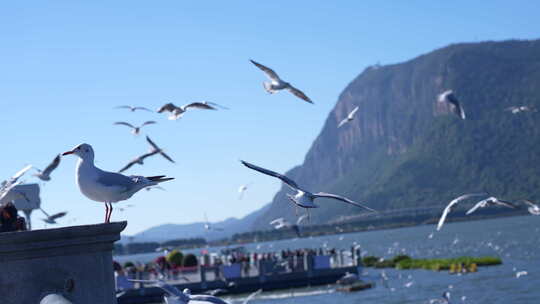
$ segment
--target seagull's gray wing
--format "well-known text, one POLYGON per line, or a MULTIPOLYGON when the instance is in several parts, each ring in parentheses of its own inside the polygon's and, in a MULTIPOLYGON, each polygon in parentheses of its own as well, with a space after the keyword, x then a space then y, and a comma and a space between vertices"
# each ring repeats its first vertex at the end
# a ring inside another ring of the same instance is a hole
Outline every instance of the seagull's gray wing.
POLYGON ((229 110, 229 108, 218 104, 216 103, 205 101, 203 103, 216 107, 226 110, 229 110))
POLYGON ((173 163, 175 163, 175 162, 172 158, 162 151, 159 151, 159 154, 163 156, 166 159, 173 163))
POLYGON ((57 168, 60 163, 61 159, 61 155, 59 153, 50 164, 43 170, 42 174, 45 175, 49 176, 53 170, 57 168))
POLYGON ((255 61, 250 59, 250 62, 256 66, 264 72, 271 80, 275 81, 279 81, 280 79, 277 73, 271 69, 255 61))
POLYGON ((319 193, 314 193, 313 195, 316 199, 317 197, 324 198, 329 198, 339 200, 352 205, 359 207, 364 208, 373 212, 377 212, 377 211, 359 203, 353 201, 345 197, 339 195, 322 192, 317 192, 319 193))
POLYGON ((126 122, 115 122, 114 125, 124 125, 134 129, 136 128, 132 125, 126 122))
POLYGON ((524 199, 519 200, 523 202, 526 204, 531 207, 533 207, 537 206, 537 205, 528 200, 524 199))
POLYGON ((199 109, 212 110, 216 110, 216 108, 215 108, 207 103, 208 102, 194 102, 183 106, 182 108, 186 110, 186 109, 191 108, 199 109))
POLYGON ((147 121, 145 122, 140 126, 141 128, 146 125, 154 124, 158 123, 155 121, 147 121))
POLYGON ((519 208, 513 203, 508 201, 505 201, 497 199, 497 200, 494 201, 495 204, 506 207, 514 209, 515 209, 519 208))
POLYGON ((135 164, 138 163, 139 158, 137 158, 131 161, 126 165, 119 170, 118 172, 121 173, 127 170, 135 164))
POLYGON ((157 112, 160 113, 164 112, 165 111, 172 112, 178 108, 177 106, 172 103, 168 103, 158 108, 157 112))
POLYGON ((160 151, 162 149, 158 147, 157 144, 154 143, 149 137, 150 136, 146 136, 146 139, 148 143, 152 146, 154 150, 156 150, 160 151))
POLYGON ((466 215, 468 215, 474 212, 478 209, 485 206, 487 203, 487 199, 480 201, 477 203, 471 208, 466 212, 466 215))
POLYGON ((120 106, 116 106, 115 109, 132 109, 132 107, 128 105, 124 105, 120 106))
POLYGON ((257 166, 242 160, 241 159, 241 163, 245 166, 251 169, 261 172, 261 173, 275 177, 279 179, 286 184, 292 188, 296 190, 300 190, 306 192, 300 188, 296 183, 296 182, 289 178, 276 172, 257 166))
POLYGON ((67 212, 61 212, 57 213, 53 215, 50 216, 49 219, 54 220, 55 220, 64 216, 67 215, 67 212))
POLYGON ((258 289, 258 290, 250 294, 243 302, 243 304, 248 304, 248 302, 252 300, 255 297, 261 293, 262 293, 263 290, 262 289, 258 289))
POLYGON ((39 208, 44 214, 47 218, 50 218, 50 216, 45 210, 40 207, 39 208))
POLYGON ((453 105, 454 113, 458 115, 460 118, 465 119, 465 113, 463 108, 460 102, 459 101, 451 91, 450 93, 446 94, 446 99, 449 103, 453 105))
POLYGON ((153 111, 145 107, 143 107, 137 106, 132 109, 137 110, 142 110, 146 111, 153 112, 153 111))
POLYGON ((286 89, 297 97, 305 101, 313 104, 313 101, 303 93, 303 92, 289 84, 288 88, 286 89))
POLYGON ((109 172, 98 169, 98 178, 96 182, 108 187, 114 187, 123 188, 125 191, 131 188, 135 183, 130 177, 117 173, 109 172))

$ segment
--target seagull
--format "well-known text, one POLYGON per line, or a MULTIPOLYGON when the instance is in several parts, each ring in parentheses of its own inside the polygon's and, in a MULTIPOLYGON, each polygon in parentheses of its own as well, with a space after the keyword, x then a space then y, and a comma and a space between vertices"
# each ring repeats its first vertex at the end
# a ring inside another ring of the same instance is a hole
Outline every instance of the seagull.
POLYGON ((342 127, 344 125, 349 122, 353 120, 357 111, 358 111, 359 107, 357 106, 349 113, 347 117, 342 120, 338 125, 338 128, 342 127))
POLYGON ((153 111, 145 107, 137 106, 124 105, 115 107, 117 109, 128 109, 132 112, 135 112, 137 110, 142 110, 151 112, 153 111))
POLYGON ((63 217, 68 214, 66 213, 68 212, 60 212, 52 215, 48 215, 44 210, 40 208, 43 213, 48 217, 44 219, 42 219, 45 223, 50 224, 57 224, 56 219, 63 217))
POLYGON ((142 176, 127 176, 117 173, 104 171, 98 168, 94 164, 94 152, 91 145, 84 143, 77 146, 70 151, 65 152, 61 155, 68 155, 73 154, 79 157, 76 169, 76 181, 81 192, 88 198, 95 201, 105 203, 106 210, 105 223, 109 223, 111 215, 113 210, 112 203, 127 200, 137 192, 143 188, 156 185, 159 183, 175 179, 173 178, 168 178, 163 175, 146 177, 142 176))
POLYGON ((530 112, 528 111, 536 112, 536 110, 527 106, 512 106, 507 108, 506 107, 505 111, 508 111, 512 113, 513 114, 517 114, 523 112, 530 112))
POLYGON ((60 163, 61 159, 61 155, 59 153, 48 166, 42 171, 36 168, 38 172, 38 173, 33 175, 43 181, 48 181, 51 179, 50 176, 51 172, 56 169, 60 163))
POLYGON ((213 230, 216 231, 224 231, 224 229, 222 228, 214 227, 208 220, 206 213, 204 214, 205 220, 204 229, 207 231, 213 230))
POLYGON ((203 101, 201 102, 195 102, 178 107, 172 103, 168 103, 164 105, 157 109, 157 113, 162 113, 166 111, 171 113, 168 118, 170 120, 175 120, 180 119, 189 108, 208 110, 217 110, 216 106, 223 109, 229 109, 212 102, 203 101))
POLYGON ((442 102, 450 104, 455 114, 459 116, 462 120, 466 118, 464 110, 457 98, 455 96, 452 90, 447 90, 438 96, 438 102, 442 102))
POLYGON ((169 156, 162 151, 164 150, 160 148, 147 136, 146 135, 146 139, 149 144, 150 144, 152 148, 149 152, 142 155, 132 160, 126 165, 123 168, 119 170, 119 174, 125 171, 135 164, 138 164, 143 165, 144 163, 144 159, 151 156, 158 154, 162 155, 163 157, 173 163, 175 163, 170 156, 169 156))
POLYGON ((428 302, 431 304, 449 304, 450 302, 450 293, 449 291, 445 291, 442 296, 442 298, 438 299, 432 299, 428 302))
POLYGON ((19 197, 23 198, 28 201, 29 201, 28 197, 22 192, 14 190, 14 188, 23 182, 18 179, 33 167, 29 164, 19 171, 9 179, 4 181, 0 185, 0 207, 6 203, 14 200, 19 197))
POLYGON ((309 216, 306 214, 301 216, 297 219, 296 224, 292 224, 283 218, 283 217, 275 219, 269 223, 271 224, 269 225, 274 225, 274 229, 276 229, 276 230, 289 228, 293 230, 294 230, 298 237, 302 236, 301 235, 300 230, 300 224, 309 216))
POLYGON ((294 196, 287 193, 288 198, 296 205, 303 208, 316 208, 320 207, 314 204, 314 200, 318 198, 329 198, 342 201, 349 204, 362 208, 366 209, 373 212, 378 212, 366 206, 353 201, 345 197, 333 194, 321 192, 313 193, 299 187, 296 182, 289 178, 285 176, 267 169, 251 164, 242 160, 241 163, 245 166, 251 169, 267 175, 275 177, 279 179, 290 187, 297 192, 294 196))
POLYGON ((243 197, 246 190, 247 192, 248 186, 252 183, 248 183, 250 184, 242 185, 240 186, 238 190, 239 194, 239 198, 237 199, 241 200, 243 197))
POLYGON ((486 193, 472 193, 470 194, 465 194, 458 197, 452 200, 445 208, 439 220, 437 227, 437 231, 439 231, 442 227, 444 223, 449 212, 451 212, 454 208, 458 202, 477 196, 484 196, 488 194, 486 193))
POLYGON ((153 121, 146 121, 141 125, 137 127, 136 127, 129 123, 125 122, 115 122, 114 125, 123 125, 132 128, 132 134, 135 135, 139 135, 140 131, 140 129, 146 125, 154 124, 157 122, 153 121))
POLYGON ((359 281, 360 281, 360 279, 358 275, 354 273, 346 272, 336 283, 340 285, 350 285, 359 281))
POLYGON ((250 59, 251 64, 252 63, 260 69, 267 75, 271 82, 263 82, 263 86, 268 93, 273 94, 280 90, 286 89, 297 97, 305 101, 313 104, 313 101, 302 92, 280 78, 275 71, 265 66, 250 59))
POLYGON ((468 215, 480 208, 486 207, 490 205, 498 205, 506 207, 515 209, 517 208, 513 203, 505 201, 500 200, 497 198, 492 196, 480 201, 476 204, 471 209, 466 212, 466 215, 468 215))
POLYGON ((518 271, 520 272, 516 272, 515 276, 517 277, 515 278, 519 278, 519 277, 528 275, 528 272, 526 271, 518 271))
POLYGON ((535 215, 540 215, 540 207, 537 205, 528 200, 522 199, 523 202, 528 205, 528 209, 527 209, 530 214, 535 215))

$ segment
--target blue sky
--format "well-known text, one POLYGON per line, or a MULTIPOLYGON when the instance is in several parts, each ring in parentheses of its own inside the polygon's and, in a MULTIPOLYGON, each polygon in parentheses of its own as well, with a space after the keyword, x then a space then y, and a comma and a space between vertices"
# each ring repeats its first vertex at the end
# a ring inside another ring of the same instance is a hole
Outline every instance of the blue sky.
MULTIPOLYGON (((106 1, 35 1, 4 3, 0 12, 0 97, 3 152, 0 162, 4 179, 27 164, 44 167, 55 155, 83 142, 94 145, 98 167, 115 172, 132 158, 148 150, 143 136, 133 137, 125 127, 111 125, 118 120, 138 124, 146 120, 159 121, 144 130, 178 162, 174 166, 159 157, 149 159, 145 165, 132 167, 127 173, 141 175, 167 174, 177 179, 163 185, 168 191, 141 191, 130 200, 116 205, 136 204, 135 208, 113 213, 113 220, 129 219, 126 233, 132 234, 162 223, 185 223, 202 220, 205 212, 212 221, 244 215, 268 203, 281 185, 275 180, 255 173, 241 166, 237 159, 243 159, 283 172, 301 163, 343 88, 366 67, 378 62, 384 64, 401 62, 451 43, 512 39, 534 39, 539 37, 538 5, 532 1, 403 1, 399 2, 365 1, 106 1), (117 105, 130 104, 156 108, 169 101, 179 104, 207 100, 231 107, 228 111, 192 111, 179 121, 167 121, 166 116, 147 112, 135 113, 113 109, 117 105), (270 96, 262 89, 263 73, 249 63, 250 58, 272 67, 284 78, 304 91, 316 104, 310 105, 285 92, 270 96), (236 199, 239 185, 252 182, 243 200, 236 199)), ((42 206, 50 212, 69 211, 64 224, 74 217, 77 224, 100 223, 104 216, 104 204, 91 201, 80 194, 74 181, 75 157, 65 157, 52 180, 41 188, 42 206)), ((42 227, 36 220, 42 216, 36 212, 34 219, 35 226, 42 227)), ((36 181, 28 175, 27 182, 36 181)))

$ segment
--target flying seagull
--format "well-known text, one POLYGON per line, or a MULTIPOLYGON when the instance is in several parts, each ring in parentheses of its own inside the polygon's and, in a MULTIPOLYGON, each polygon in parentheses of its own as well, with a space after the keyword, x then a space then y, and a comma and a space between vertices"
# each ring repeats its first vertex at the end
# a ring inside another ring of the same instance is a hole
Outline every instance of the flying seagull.
POLYGON ((57 224, 56 219, 63 217, 68 214, 66 213, 68 212, 60 212, 52 215, 48 215, 44 210, 40 208, 45 214, 48 217, 44 219, 42 219, 45 223, 50 224, 57 224))
POLYGON ((4 181, 0 185, 0 206, 1 206, 8 202, 12 201, 17 198, 23 198, 29 201, 29 200, 23 192, 17 191, 13 189, 17 186, 23 182, 18 179, 33 167, 29 164, 19 171, 9 179, 4 181))
POLYGON ((105 203, 106 211, 105 218, 105 222, 109 224, 113 209, 112 204, 113 203, 129 199, 137 192, 143 188, 156 185, 162 182, 171 180, 175 178, 168 178, 163 175, 146 177, 142 176, 127 176, 117 173, 104 171, 98 168, 94 164, 94 152, 91 145, 83 143, 77 146, 70 151, 65 152, 61 155, 66 155, 73 154, 79 157, 76 169, 76 178, 77 184, 81 192, 88 198, 95 201, 105 203))
MULTIPOLYGON (((162 155, 163 157, 173 163, 175 162, 168 156, 168 155, 164 153, 162 149, 157 146, 147 135, 146 139, 149 144, 150 144, 152 148, 149 152, 139 156, 131 160, 131 161, 117 172, 121 173, 127 170, 131 167, 136 164, 143 165, 144 163, 144 159, 151 156, 158 154, 162 155)), ((149 189, 148 187, 147 190, 149 189)))
POLYGON ((165 304, 186 304, 191 302, 205 304, 205 303, 220 304, 229 304, 221 299, 217 297, 209 295, 191 295, 190 289, 185 289, 182 291, 178 290, 175 286, 167 284, 164 280, 135 280, 131 279, 128 281, 135 282, 139 282, 151 284, 154 284, 165 292, 164 298, 165 304))
POLYGON ((468 194, 465 194, 458 197, 452 200, 445 208, 439 220, 437 227, 437 231, 439 231, 442 227, 445 221, 447 216, 455 207, 459 202, 468 199, 472 197, 480 196, 484 196, 488 194, 486 193, 472 193, 468 194))
POLYGON ((59 165, 61 160, 61 156, 59 153, 48 166, 42 171, 36 168, 36 170, 39 172, 33 175, 39 178, 40 180, 44 181, 48 181, 51 179, 50 176, 51 172, 56 169, 59 165))
POLYGON ((480 201, 476 204, 471 209, 466 212, 466 216, 472 213, 478 209, 493 205, 498 205, 510 208, 516 209, 517 208, 513 203, 506 201, 500 200, 497 198, 492 196, 480 201))
POLYGON ((151 112, 153 111, 145 107, 137 106, 124 105, 115 107, 117 109, 128 109, 132 112, 135 112, 137 110, 142 110, 151 112))
POLYGON ((258 290, 250 294, 242 303, 243 304, 248 304, 250 301, 264 291, 262 290, 264 289, 258 289, 258 290))
POLYGON ((528 200, 522 199, 521 201, 525 203, 528 207, 527 209, 530 214, 535 215, 540 215, 540 207, 536 204, 535 204, 528 200))
POLYGON ((157 111, 159 113, 170 112, 168 119, 171 120, 175 120, 180 119, 189 108, 207 110, 217 110, 217 108, 227 109, 229 108, 224 107, 212 102, 203 101, 201 102, 195 102, 178 107, 172 103, 168 103, 160 107, 157 111))
POLYGON ((378 212, 366 206, 353 201, 345 197, 339 195, 321 192, 313 193, 299 187, 296 182, 289 178, 285 176, 275 172, 249 163, 242 160, 241 163, 245 166, 251 169, 267 175, 275 177, 279 179, 290 187, 297 192, 294 196, 287 194, 288 198, 296 205, 303 208, 315 208, 320 207, 314 204, 314 200, 318 198, 329 198, 337 200, 362 208, 366 209, 373 212, 378 212))
POLYGON ((349 122, 353 120, 357 111, 360 108, 357 106, 349 113, 347 117, 342 120, 338 125, 338 128, 342 127, 344 125, 349 122))
POLYGON ((536 110, 530 107, 526 106, 513 106, 506 108, 505 111, 508 111, 512 113, 513 114, 517 114, 523 112, 530 112, 528 111, 536 112, 536 110))
POLYGON ((297 219, 296 224, 292 224, 282 217, 272 220, 269 224, 274 226, 274 229, 278 230, 281 229, 286 229, 290 228, 290 229, 294 230, 298 237, 300 237, 301 236, 300 231, 300 224, 309 216, 306 214, 301 216, 297 219))
POLYGON ((131 128, 132 130, 132 134, 135 135, 139 135, 140 131, 141 128, 147 125, 153 124, 157 123, 154 121, 146 121, 141 125, 136 127, 129 123, 125 122, 115 122, 114 125, 123 125, 131 128))
POLYGON ((244 194, 248 189, 248 188, 251 183, 243 185, 241 185, 238 190, 239 196, 239 198, 237 199, 241 200, 243 198, 244 194))
POLYGON ((438 102, 443 102, 451 105, 452 108, 454 113, 460 117, 461 119, 465 119, 466 118, 464 110, 462 106, 458 100, 455 96, 452 90, 447 90, 438 96, 438 102))
POLYGON ((308 97, 301 91, 294 87, 289 83, 282 80, 275 71, 265 66, 250 59, 251 64, 252 63, 264 72, 270 80, 270 82, 263 82, 263 86, 268 93, 273 94, 280 90, 286 89, 297 97, 305 101, 313 104, 313 101, 308 97))
POLYGON ((211 224, 208 220, 206 213, 204 214, 205 220, 204 229, 207 231, 213 230, 214 231, 224 231, 224 229, 222 228, 216 227, 211 224))

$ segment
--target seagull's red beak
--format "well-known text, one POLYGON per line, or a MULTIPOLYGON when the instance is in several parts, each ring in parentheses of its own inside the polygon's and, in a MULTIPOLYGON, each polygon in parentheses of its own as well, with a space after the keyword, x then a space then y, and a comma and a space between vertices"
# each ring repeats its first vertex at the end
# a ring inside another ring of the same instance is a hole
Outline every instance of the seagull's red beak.
POLYGON ((69 151, 62 153, 63 156, 72 154, 75 152, 73 151, 69 151))

